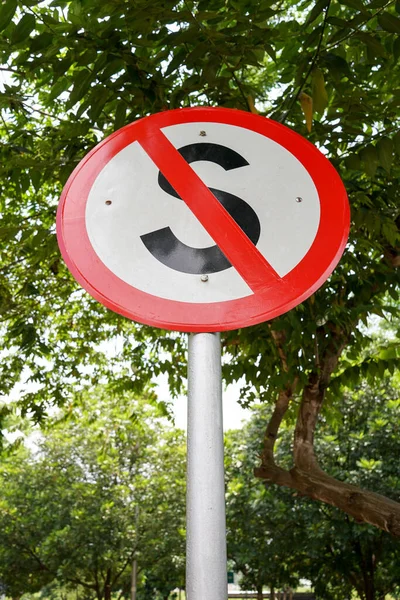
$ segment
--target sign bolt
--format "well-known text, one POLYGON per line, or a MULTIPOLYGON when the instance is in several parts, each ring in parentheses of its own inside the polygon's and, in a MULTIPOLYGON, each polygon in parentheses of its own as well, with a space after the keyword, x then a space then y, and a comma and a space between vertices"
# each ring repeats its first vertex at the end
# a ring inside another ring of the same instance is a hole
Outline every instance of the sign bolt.
POLYGON ((112 201, 110 200, 106 200, 105 203, 107 205, 111 205, 112 203, 112 201))
POLYGON ((206 132, 207 131, 201 130, 199 134, 199 135, 203 137, 207 135, 206 132))
POLYGON ((204 274, 206 275, 201 275, 201 281, 203 282, 207 282, 209 278, 208 275, 204 274))
POLYGON ((301 197, 296 197, 296 199, 295 199, 297 203, 301 203, 303 200, 303 198, 301 197))

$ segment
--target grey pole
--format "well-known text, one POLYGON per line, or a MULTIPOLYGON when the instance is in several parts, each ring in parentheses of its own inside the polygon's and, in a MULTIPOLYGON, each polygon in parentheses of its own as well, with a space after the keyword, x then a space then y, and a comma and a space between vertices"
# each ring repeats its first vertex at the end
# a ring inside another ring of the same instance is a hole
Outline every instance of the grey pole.
POLYGON ((187 545, 186 568, 186 590, 187 600, 227 600, 227 568, 225 502, 223 451, 221 355, 220 333, 198 333, 189 335, 188 368, 188 418, 187 441, 188 448, 187 467, 187 545))

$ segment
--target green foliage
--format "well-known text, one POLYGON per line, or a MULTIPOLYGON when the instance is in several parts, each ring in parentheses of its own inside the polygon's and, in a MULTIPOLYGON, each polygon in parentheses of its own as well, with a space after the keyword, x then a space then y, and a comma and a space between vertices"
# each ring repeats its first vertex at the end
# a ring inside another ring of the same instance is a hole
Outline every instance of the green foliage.
MULTIPOLYGON (((398 541, 386 533, 367 525, 363 525, 332 507, 301 498, 297 493, 274 486, 266 486, 254 480, 253 471, 260 453, 260 441, 268 413, 267 407, 261 407, 243 430, 228 433, 226 445, 228 545, 229 554, 237 569, 244 573, 243 585, 256 589, 259 582, 267 586, 295 585, 300 577, 311 580, 317 598, 324 600, 342 600, 357 592, 358 597, 373 600, 383 598, 388 594, 395 598, 399 597, 399 567, 400 549, 398 541)), ((388 496, 398 502, 400 498, 400 481, 397 458, 400 450, 399 421, 400 404, 398 383, 385 380, 379 386, 372 388, 364 384, 354 392, 346 392, 342 398, 335 419, 332 414, 324 416, 319 423, 317 451, 321 464, 330 475, 388 496)), ((279 441, 277 452, 277 463, 287 468, 287 452, 291 441, 290 426, 288 422, 279 441)))
POLYGON ((1 484, 0 519, 2 534, 0 545, 0 579, 13 597, 40 590, 47 585, 75 586, 97 598, 109 600, 111 592, 118 591, 128 598, 130 587, 130 571, 133 559, 137 559, 140 586, 143 590, 150 585, 153 593, 169 591, 182 584, 184 564, 184 441, 180 432, 166 426, 166 420, 154 407, 127 394, 111 401, 105 392, 98 389, 73 407, 69 406, 39 440, 37 450, 29 452, 23 447, 4 461, 0 474, 1 484))
MULTIPOLYGON (((20 409, 40 422, 51 404, 64 405, 72 392, 107 382, 110 393, 141 392, 159 373, 166 373, 173 393, 181 392, 186 373, 186 337, 134 324, 102 307, 77 286, 60 257, 55 236, 56 202, 71 171, 89 150, 120 126, 161 110, 200 105, 222 106, 252 111, 290 126, 320 148, 338 169, 350 198, 352 221, 349 243, 338 267, 321 289, 300 306, 270 323, 224 334, 224 377, 227 383, 244 378, 243 404, 256 398, 273 403, 278 392, 296 382, 298 395, 312 378, 321 376, 322 366, 336 351, 338 362, 332 361, 335 376, 327 392, 333 404, 342 384, 355 385, 361 376, 376 377, 393 368, 394 361, 368 357, 369 338, 364 327, 374 315, 391 319, 398 296, 400 253, 399 181, 400 169, 399 94, 400 84, 399 5, 392 0, 283 1, 227 0, 135 0, 134 4, 119 0, 84 0, 41 2, 7 0, 0 3, 0 61, 4 83, 0 90, 0 214, 0 306, 1 340, 0 391, 7 395, 21 379, 27 383, 20 395, 20 409), (284 331, 284 340, 277 346, 274 338, 284 331)), ((290 415, 293 420, 296 406, 290 407, 290 415)))
MULTIPOLYGON (((117 128, 147 114, 175 107, 206 104, 254 110, 307 134, 298 97, 304 92, 313 98, 314 124, 308 139, 323 148, 343 176, 350 198, 353 222, 349 246, 338 269, 327 284, 299 309, 277 320, 275 327, 288 331, 290 373, 315 367, 315 339, 320 328, 326 341, 336 327, 347 333, 350 345, 363 345, 356 324, 380 307, 386 292, 399 284, 391 262, 397 256, 399 240, 398 215, 398 151, 399 141, 398 90, 399 73, 397 29, 399 20, 394 3, 330 2, 252 2, 248 0, 195 2, 138 1, 129 7, 121 0, 100 3, 90 0, 69 2, 3 2, 0 8, 0 53, 6 82, 0 94, 2 179, 0 236, 2 240, 0 279, 3 361, 0 381, 4 394, 22 377, 35 384, 41 393, 26 392, 21 405, 39 421, 49 403, 63 403, 78 381, 87 386, 113 379, 117 388, 138 391, 158 372, 168 372, 173 391, 179 391, 185 370, 185 344, 181 337, 134 325, 104 309, 78 289, 59 256, 54 233, 55 207, 62 187, 75 165, 98 141, 117 128)), ((228 382, 244 375, 250 385, 272 391, 283 386, 288 375, 282 373, 265 324, 226 336, 226 352, 231 355, 224 372, 228 382)))
POLYGON ((228 432, 225 439, 227 493, 226 497, 228 557, 233 563, 235 570, 241 574, 241 589, 260 591, 264 587, 280 589, 287 586, 296 587, 302 574, 299 570, 298 558, 293 551, 293 535, 301 535, 301 524, 293 523, 292 508, 292 493, 286 490, 278 490, 261 485, 254 477, 253 470, 257 460, 251 438, 252 428, 251 424, 243 430, 228 432))

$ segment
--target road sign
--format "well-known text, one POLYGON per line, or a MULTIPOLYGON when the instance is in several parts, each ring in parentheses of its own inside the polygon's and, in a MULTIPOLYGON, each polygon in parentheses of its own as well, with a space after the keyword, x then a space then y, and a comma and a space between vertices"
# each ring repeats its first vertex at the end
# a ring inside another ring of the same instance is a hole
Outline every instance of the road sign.
POLYGON ((328 277, 338 262, 346 243, 349 227, 349 209, 345 189, 335 169, 317 148, 288 128, 258 115, 223 108, 192 108, 164 112, 141 119, 117 131, 93 149, 76 168, 66 185, 61 198, 57 219, 58 238, 62 253, 73 275, 89 293, 109 308, 134 320, 166 329, 197 332, 229 330, 262 322, 286 312, 311 295, 328 277))

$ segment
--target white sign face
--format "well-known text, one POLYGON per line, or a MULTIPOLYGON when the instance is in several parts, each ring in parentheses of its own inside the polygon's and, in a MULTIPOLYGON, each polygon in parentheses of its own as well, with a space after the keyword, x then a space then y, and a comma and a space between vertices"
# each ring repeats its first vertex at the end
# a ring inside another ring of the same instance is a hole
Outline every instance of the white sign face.
MULTIPOLYGON (((214 272, 212 262, 208 271, 193 273, 181 271, 160 261, 143 242, 144 235, 169 228, 176 239, 184 245, 179 247, 180 252, 189 252, 186 248, 205 249, 215 246, 215 242, 183 201, 162 189, 159 183, 159 169, 137 141, 128 145, 111 159, 99 173, 89 193, 86 208, 86 223, 88 236, 96 253, 104 264, 124 282, 146 293, 170 300, 191 303, 208 303, 239 299, 254 293, 233 266, 214 272), (209 275, 206 285, 202 279, 203 274, 209 275)), ((256 247, 281 278, 287 275, 304 257, 312 245, 317 233, 320 220, 320 201, 313 179, 298 159, 284 147, 257 132, 223 123, 195 122, 174 125, 162 128, 162 132, 177 150, 198 144, 209 145, 208 151, 221 147, 237 153, 248 164, 227 170, 205 154, 190 163, 192 168, 211 190, 220 190, 245 202, 254 212, 259 223, 259 236, 256 247)))
POLYGON ((223 331, 260 323, 288 311, 312 294, 329 276, 342 254, 348 235, 350 214, 345 189, 333 166, 312 144, 288 128, 258 115, 230 109, 210 108, 191 108, 164 112, 141 119, 116 132, 94 148, 76 168, 64 188, 57 216, 57 233, 61 251, 73 275, 95 298, 111 309, 136 321, 163 328, 184 331, 223 331))

